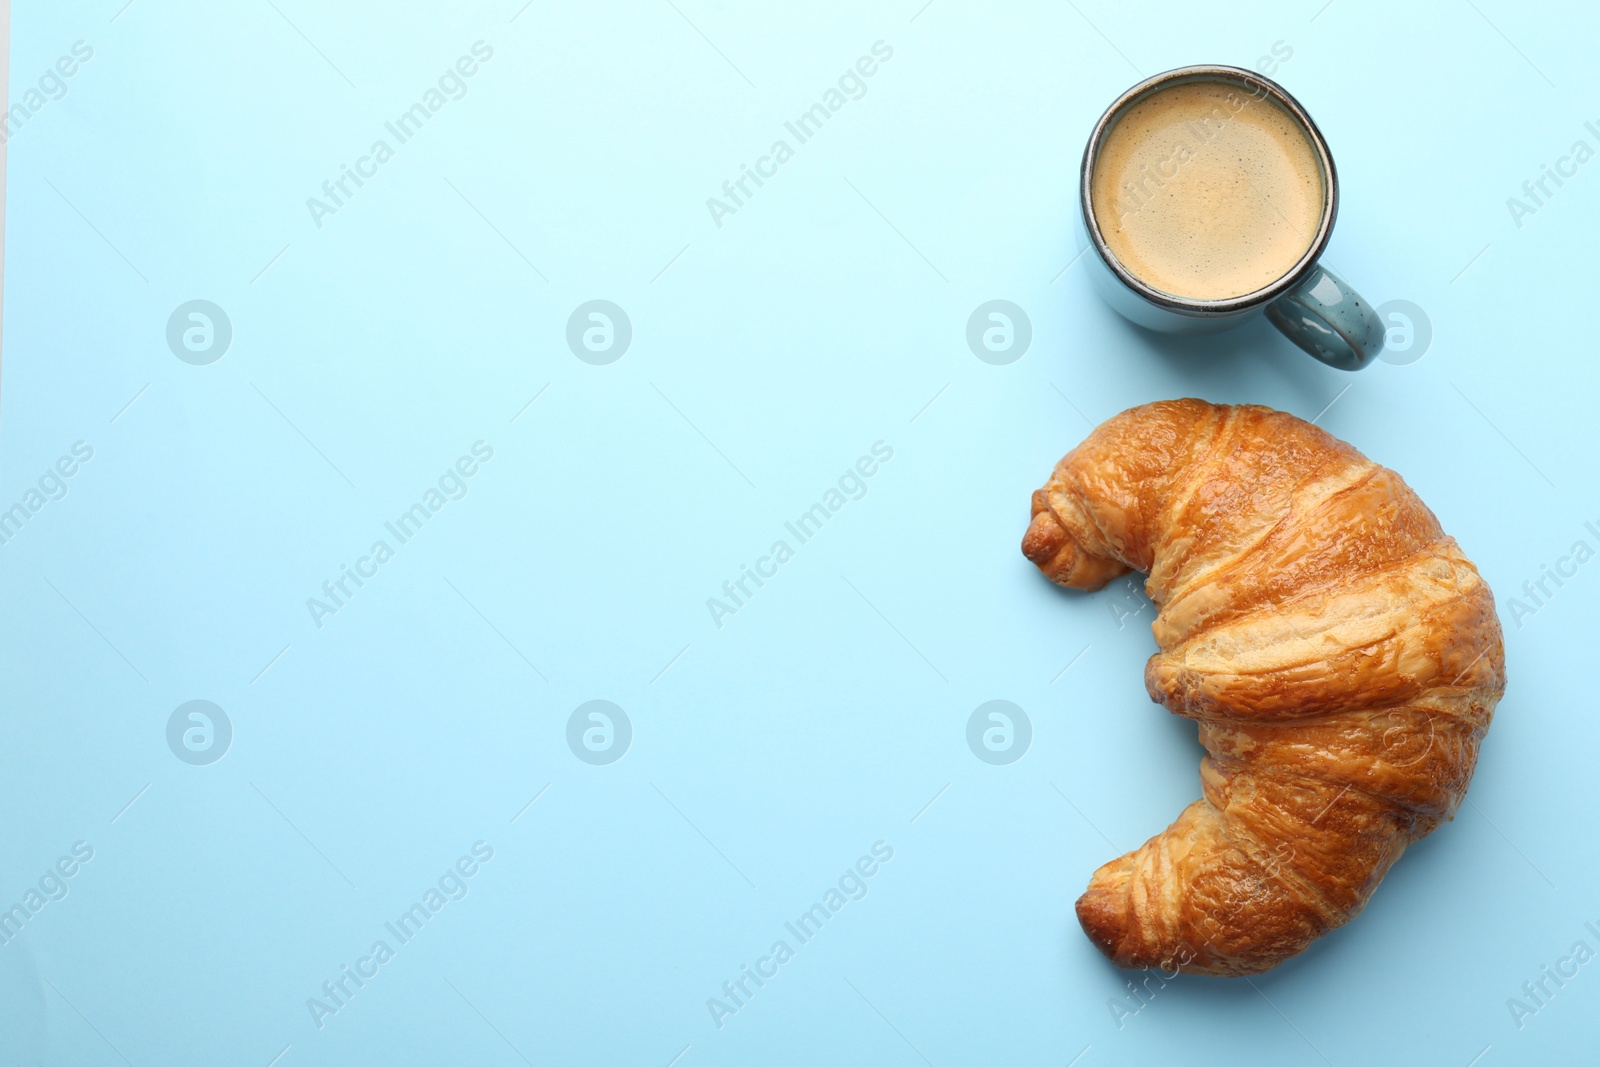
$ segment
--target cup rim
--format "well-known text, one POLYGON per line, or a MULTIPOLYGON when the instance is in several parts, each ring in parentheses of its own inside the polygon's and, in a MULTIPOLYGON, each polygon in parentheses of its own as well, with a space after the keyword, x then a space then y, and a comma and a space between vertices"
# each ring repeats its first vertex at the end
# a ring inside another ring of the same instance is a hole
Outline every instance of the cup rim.
POLYGON ((1321 131, 1298 101, 1283 86, 1259 73, 1230 65, 1200 64, 1175 68, 1144 79, 1121 94, 1097 120, 1084 151, 1080 168, 1080 207, 1090 240, 1100 258, 1123 284, 1147 301, 1173 311, 1205 315, 1221 315, 1262 306, 1298 285, 1310 274, 1327 246, 1338 211, 1338 179, 1331 152, 1321 131), (1184 297, 1151 287, 1126 268, 1109 248, 1098 225, 1092 200, 1092 177, 1099 150, 1108 130, 1132 104, 1155 92, 1181 82, 1208 80, 1232 82, 1267 94, 1299 124, 1312 145, 1322 169, 1325 195, 1319 226, 1306 251, 1290 270, 1260 289, 1238 296, 1209 300, 1184 297))

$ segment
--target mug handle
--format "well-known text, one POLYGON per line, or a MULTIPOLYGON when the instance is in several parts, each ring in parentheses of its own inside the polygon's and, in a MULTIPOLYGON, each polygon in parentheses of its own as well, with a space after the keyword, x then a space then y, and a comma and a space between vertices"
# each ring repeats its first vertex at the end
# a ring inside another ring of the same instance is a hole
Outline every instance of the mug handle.
POLYGON ((1376 310, 1339 276, 1319 264, 1300 283, 1265 308, 1266 317, 1295 344, 1321 362, 1341 370, 1353 371, 1361 369, 1378 357, 1384 347, 1386 328, 1376 310))

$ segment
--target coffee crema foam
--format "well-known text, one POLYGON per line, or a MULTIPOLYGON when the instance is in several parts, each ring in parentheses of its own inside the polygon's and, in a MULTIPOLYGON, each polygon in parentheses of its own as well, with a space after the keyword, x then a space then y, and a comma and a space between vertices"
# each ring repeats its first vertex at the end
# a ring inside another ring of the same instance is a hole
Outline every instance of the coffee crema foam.
POLYGON ((1157 91, 1133 104, 1105 131, 1091 177, 1091 203, 1106 246, 1128 271, 1152 288, 1189 300, 1220 300, 1256 292, 1289 273, 1309 249, 1320 224, 1327 194, 1318 155, 1302 126, 1273 100, 1229 81, 1205 80, 1182 83, 1157 91))

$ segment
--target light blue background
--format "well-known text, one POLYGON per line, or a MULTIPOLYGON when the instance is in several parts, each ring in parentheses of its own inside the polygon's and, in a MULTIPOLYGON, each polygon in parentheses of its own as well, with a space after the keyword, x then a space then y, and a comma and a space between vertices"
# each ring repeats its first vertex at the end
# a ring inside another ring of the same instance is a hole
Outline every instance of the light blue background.
POLYGON ((1593 1051, 1600 965, 1592 962, 1519 1030, 1506 1004, 1597 923, 1592 669, 1600 563, 1590 563, 1533 615, 1512 621, 1509 600, 1598 524, 1593 313, 1600 162, 1590 162, 1519 229, 1505 203, 1600 121, 1599 16, 1579 3, 960 3, 741 5, 684 0, 311 4, 102 0, 14 5, 11 101, 81 39, 95 55, 10 141, 0 429, 0 507, 10 507, 79 439, 95 456, 0 552, 0 906, 10 906, 79 839, 95 855, 0 953, 3 1064, 738 1063, 1547 1063, 1593 1051), (1150 704, 1141 686, 1151 612, 1126 595, 1056 591, 1017 552, 1031 492, 1091 425, 1135 403, 1182 395, 1270 404, 1312 419, 1404 474, 1482 569, 1502 604, 1510 682, 1462 814, 1400 862, 1360 919, 1255 983, 1182 978, 1117 1025, 1124 979, 1079 932, 1070 907, 1095 867, 1162 829, 1197 792, 1194 728, 1150 704), (1375 302, 1411 300, 1432 320, 1432 347, 1350 377, 1312 363, 1260 323, 1205 341, 1135 331, 1092 297, 1072 233, 1076 167, 1088 127, 1108 101, 1143 75, 1194 61, 1254 65, 1279 42, 1293 52, 1275 74, 1318 120, 1340 164, 1344 203, 1327 260, 1375 302), (334 617, 314 626, 306 602, 479 439, 495 458, 334 617), (305 1005, 479 839, 495 858, 322 1029, 305 1005), (494 58, 320 230, 305 203, 480 39, 494 58), (704 204, 881 39, 894 58, 721 229, 704 204), (880 839, 895 858, 722 1029, 705 1006, 880 839), (715 626, 705 603, 881 439, 894 458, 734 616, 715 626), (964 741, 967 716, 988 699, 1014 700, 1033 722, 1032 748, 1009 767, 980 763, 964 741), (569 714, 591 698, 616 701, 633 722, 632 748, 609 767, 580 762, 564 740, 569 714), (191 767, 166 747, 167 716, 193 698, 224 707, 235 736, 219 763, 191 767), (219 363, 182 363, 163 338, 172 309, 197 297, 225 308, 235 337, 219 363), (593 367, 566 348, 567 316, 596 297, 624 307, 635 334, 623 359, 593 367), (993 367, 967 349, 966 318, 990 298, 1024 307, 1034 339, 1019 362, 993 367))

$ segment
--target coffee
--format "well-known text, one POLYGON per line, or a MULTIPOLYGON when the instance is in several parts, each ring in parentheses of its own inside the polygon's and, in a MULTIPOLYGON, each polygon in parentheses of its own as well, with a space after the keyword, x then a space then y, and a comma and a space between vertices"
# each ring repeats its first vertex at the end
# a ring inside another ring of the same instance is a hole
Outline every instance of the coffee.
POLYGON ((1289 273, 1308 252, 1319 229, 1326 202, 1325 182, 1318 154, 1300 122, 1271 99, 1235 83, 1209 79, 1176 83, 1136 101, 1107 130, 1098 149, 1091 180, 1091 201, 1106 247, 1131 274, 1154 289, 1191 300, 1221 300, 1256 292, 1289 273))

